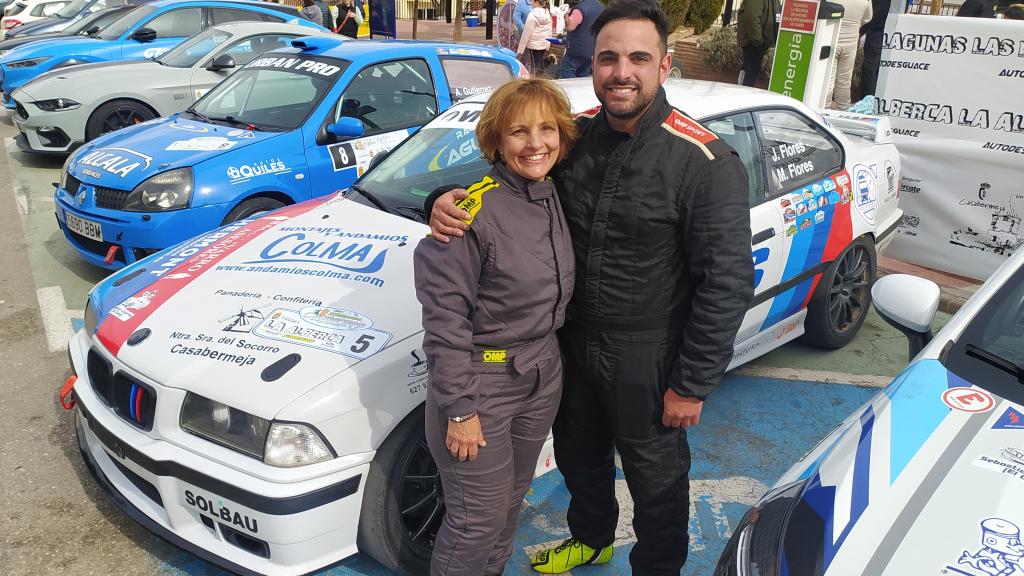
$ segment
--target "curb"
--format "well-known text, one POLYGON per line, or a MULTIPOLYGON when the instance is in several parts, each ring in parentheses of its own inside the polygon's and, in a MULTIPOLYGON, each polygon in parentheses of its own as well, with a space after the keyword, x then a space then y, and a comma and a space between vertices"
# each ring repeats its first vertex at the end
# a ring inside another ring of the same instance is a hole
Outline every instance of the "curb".
POLYGON ((939 310, 948 314, 955 314, 980 287, 981 283, 975 280, 961 277, 883 256, 878 259, 877 269, 879 277, 897 273, 910 274, 931 280, 939 286, 940 290, 939 310))

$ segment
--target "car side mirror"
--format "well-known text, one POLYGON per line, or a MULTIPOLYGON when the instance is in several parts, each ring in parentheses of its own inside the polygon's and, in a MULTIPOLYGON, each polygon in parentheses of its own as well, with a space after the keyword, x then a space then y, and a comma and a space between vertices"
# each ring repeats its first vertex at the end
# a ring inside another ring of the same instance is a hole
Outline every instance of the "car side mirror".
POLYGON ((84 35, 91 36, 97 33, 101 30, 100 26, 96 25, 93 26, 84 31, 84 35))
POLYGON ((157 39, 157 34, 155 30, 143 27, 137 30, 132 34, 131 39, 136 41, 145 43, 147 42, 151 42, 157 39))
POLYGON ((940 298, 940 288, 932 281, 915 276, 904 274, 894 274, 885 276, 877 280, 871 290, 873 302, 878 313, 885 321, 907 336, 909 345, 909 358, 914 358, 932 339, 931 329, 940 298))
POLYGON ((226 69, 235 68, 236 64, 233 58, 230 54, 225 53, 216 56, 205 69, 212 71, 218 71, 226 69))
POLYGON ((329 124, 326 128, 327 133, 339 139, 344 138, 356 138, 362 136, 365 130, 363 122, 355 118, 342 116, 335 123, 329 124))

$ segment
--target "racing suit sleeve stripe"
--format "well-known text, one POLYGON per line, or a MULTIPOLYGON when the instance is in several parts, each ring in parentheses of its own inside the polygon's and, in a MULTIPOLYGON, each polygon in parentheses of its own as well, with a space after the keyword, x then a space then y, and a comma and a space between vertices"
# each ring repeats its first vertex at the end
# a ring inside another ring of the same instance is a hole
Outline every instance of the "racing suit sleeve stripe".
POLYGON ((691 309, 683 329, 682 342, 669 376, 669 386, 680 395, 705 398, 720 381, 732 356, 735 337, 753 296, 753 265, 750 242, 750 220, 747 196, 747 177, 739 158, 730 151, 707 163, 697 176, 681 184, 686 188, 681 196, 688 205, 683 207, 683 244, 688 251, 687 274, 695 281, 691 309))
POLYGON ((473 347, 473 324, 471 320, 475 312, 478 286, 483 262, 479 231, 471 229, 462 237, 452 237, 448 245, 428 237, 421 240, 414 253, 414 271, 417 297, 422 306, 422 321, 424 329, 423 348, 429 362, 428 391, 449 417, 464 416, 475 412, 477 408, 478 379, 471 362, 473 347))

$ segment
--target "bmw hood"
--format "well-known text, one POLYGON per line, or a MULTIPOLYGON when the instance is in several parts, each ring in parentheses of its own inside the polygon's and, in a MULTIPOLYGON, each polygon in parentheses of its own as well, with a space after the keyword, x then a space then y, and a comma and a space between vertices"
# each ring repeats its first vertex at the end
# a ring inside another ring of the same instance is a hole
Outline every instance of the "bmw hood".
POLYGON ((171 117, 157 119, 102 136, 78 150, 69 166, 71 175, 85 182, 115 189, 130 190, 147 178, 157 173, 178 168, 193 166, 227 152, 241 149, 256 143, 281 136, 281 132, 250 131, 228 126, 210 124, 186 119, 179 114, 171 117))
POLYGON ((846 430, 820 460, 798 474, 807 482, 788 522, 784 538, 781 573, 796 576, 859 574, 891 576, 914 574, 941 574, 978 576, 1024 572, 1024 551, 1020 539, 1024 518, 1024 408, 977 387, 945 369, 938 360, 928 359, 914 363, 846 425, 846 430))
POLYGON ((323 382, 421 330, 420 309, 414 295, 412 257, 416 242, 426 234, 427 227, 350 201, 338 194, 290 206, 252 220, 242 221, 195 238, 124 269, 99 284, 89 298, 98 323, 92 340, 138 373, 165 386, 187 390, 269 419, 295 399, 323 382))

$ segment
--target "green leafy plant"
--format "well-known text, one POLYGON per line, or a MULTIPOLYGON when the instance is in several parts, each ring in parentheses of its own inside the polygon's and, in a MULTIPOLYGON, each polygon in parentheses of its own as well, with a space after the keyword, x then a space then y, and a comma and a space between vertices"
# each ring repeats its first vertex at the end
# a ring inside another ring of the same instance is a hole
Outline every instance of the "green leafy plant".
POLYGON ((726 71, 739 70, 742 64, 741 52, 736 42, 736 30, 734 26, 727 26, 716 29, 699 41, 698 48, 702 61, 711 68, 726 71))
POLYGON ((661 0, 661 5, 667 16, 669 25, 668 29, 670 32, 675 30, 685 22, 686 16, 691 7, 691 0, 661 0))
POLYGON ((691 4, 685 21, 692 26, 696 34, 700 34, 708 30, 717 19, 722 12, 725 0, 693 0, 691 4))

